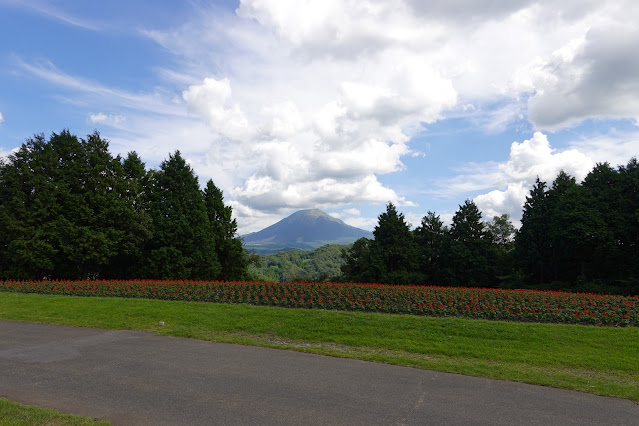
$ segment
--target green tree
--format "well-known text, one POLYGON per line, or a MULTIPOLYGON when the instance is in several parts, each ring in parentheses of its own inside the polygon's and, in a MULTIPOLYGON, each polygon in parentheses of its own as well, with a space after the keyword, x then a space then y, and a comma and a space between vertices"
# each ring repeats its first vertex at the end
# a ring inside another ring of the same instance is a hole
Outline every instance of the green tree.
POLYGON ((212 227, 215 240, 215 249, 216 255, 221 265, 221 270, 219 278, 225 280, 232 280, 244 278, 247 274, 247 262, 248 258, 244 251, 242 242, 237 233, 237 225, 236 220, 232 218, 232 208, 224 204, 223 192, 219 188, 215 186, 212 180, 209 180, 203 192, 204 199, 208 220, 212 227))
POLYGON ((503 248, 508 251, 513 248, 516 229, 510 221, 510 218, 508 214, 503 214, 500 216, 494 216, 492 221, 486 223, 486 230, 491 236, 496 245, 503 248))
POLYGON ((42 135, 36 136, 25 143, 2 169, 2 187, 3 211, 0 216, 6 225, 3 235, 6 258, 2 269, 5 276, 39 278, 45 277, 74 279, 97 276, 116 254, 120 248, 124 232, 121 228, 122 219, 129 211, 127 203, 119 197, 119 183, 123 172, 118 159, 114 159, 108 151, 108 143, 96 132, 81 140, 65 129, 59 134, 53 133, 48 142, 42 135))
POLYGON ((578 279, 585 281, 593 278, 593 263, 598 260, 593 257, 597 253, 601 255, 609 250, 612 240, 606 223, 601 216, 595 204, 594 199, 583 186, 574 185, 565 192, 558 204, 551 221, 551 228, 553 232, 554 241, 561 247, 561 252, 554 251, 559 261, 554 262, 555 272, 555 280, 564 282, 573 283, 578 279))
POLYGON ((152 221, 149 209, 149 197, 150 174, 146 169, 145 165, 135 151, 129 153, 125 159, 121 161, 123 173, 119 183, 118 192, 121 199, 125 201, 128 208, 121 216, 120 225, 123 232, 123 237, 119 251, 112 259, 108 267, 104 269, 102 275, 107 278, 131 279, 140 277, 145 260, 145 246, 152 237, 152 221))
POLYGON ((415 278, 415 272, 417 269, 417 254, 413 237, 409 226, 406 222, 403 214, 397 212, 396 208, 393 203, 388 203, 386 211, 378 216, 378 223, 373 232, 375 239, 375 245, 380 257, 382 266, 381 282, 397 284, 407 284, 412 282, 415 278))
POLYGON ((577 186, 576 179, 562 170, 558 174, 547 193, 547 201, 549 222, 546 231, 547 244, 549 245, 548 254, 544 260, 548 269, 551 273, 551 280, 557 282, 565 280, 567 276, 573 276, 572 272, 563 277, 562 274, 572 268, 574 264, 574 255, 571 251, 569 242, 565 238, 566 235, 563 229, 564 223, 564 215, 561 215, 566 194, 577 186))
POLYGON ((198 184, 198 180, 193 171, 177 150, 174 155, 170 155, 168 160, 163 161, 158 171, 152 174, 152 182, 149 205, 153 224, 153 236, 147 247, 148 256, 144 275, 150 278, 173 279, 214 279, 218 277, 221 267, 216 255, 214 233, 208 217, 203 195, 198 184))
POLYGON ((467 200, 459 208, 453 217, 453 222, 450 229, 446 257, 447 275, 453 285, 491 287, 497 284, 495 265, 496 258, 491 236, 485 228, 480 211, 472 200, 467 200))
POLYGON ((341 256, 344 260, 344 264, 341 268, 344 281, 351 282, 369 283, 380 282, 382 276, 383 266, 379 252, 374 240, 366 238, 360 238, 347 250, 343 248, 341 256))
POLYGON ((444 278, 444 272, 442 269, 442 258, 445 247, 448 230, 442 221, 439 215, 429 211, 422 219, 421 224, 413 231, 418 257, 418 267, 419 271, 422 275, 420 282, 434 284, 439 284, 444 278))
POLYGON ((496 257, 496 273, 503 285, 513 280, 514 268, 514 261, 513 257, 514 245, 514 237, 516 229, 511 222, 508 214, 503 214, 500 216, 494 216, 492 221, 486 223, 486 230, 490 235, 492 239, 496 257))
POLYGON ((539 284, 544 283, 549 275, 548 266, 548 254, 550 250, 550 244, 547 233, 550 222, 550 212, 548 204, 548 193, 546 183, 537 178, 534 186, 527 197, 524 206, 520 228, 515 237, 515 258, 521 269, 531 282, 539 284))
POLYGON ((48 225, 60 211, 56 194, 56 185, 50 172, 53 167, 53 156, 43 135, 37 135, 25 141, 15 154, 9 156, 8 161, 0 166, 0 272, 3 278, 40 278, 50 275, 54 268, 57 253, 52 228, 48 225))
POLYGON ((636 157, 632 157, 626 165, 619 167, 622 197, 620 203, 620 208, 619 213, 622 217, 619 228, 615 233, 615 240, 619 242, 619 246, 621 253, 621 262, 625 265, 623 275, 620 281, 624 292, 631 294, 639 294, 639 164, 636 157))

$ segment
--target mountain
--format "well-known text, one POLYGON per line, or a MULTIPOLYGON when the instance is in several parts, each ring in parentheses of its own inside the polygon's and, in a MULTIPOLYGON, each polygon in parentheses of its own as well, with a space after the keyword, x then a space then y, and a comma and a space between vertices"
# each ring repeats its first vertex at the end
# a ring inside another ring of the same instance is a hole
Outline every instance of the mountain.
POLYGON ((260 231, 248 234, 242 237, 245 247, 254 250, 258 254, 267 254, 294 249, 305 250, 312 250, 327 244, 350 244, 362 237, 373 238, 373 233, 354 227, 317 209, 299 211, 260 231))

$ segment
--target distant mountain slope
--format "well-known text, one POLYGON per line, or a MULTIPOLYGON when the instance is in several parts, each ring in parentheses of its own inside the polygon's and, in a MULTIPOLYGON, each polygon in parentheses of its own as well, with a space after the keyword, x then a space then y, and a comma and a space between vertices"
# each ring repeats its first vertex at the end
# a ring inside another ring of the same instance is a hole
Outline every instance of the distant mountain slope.
POLYGON ((299 211, 260 231, 242 236, 246 248, 255 250, 259 254, 267 254, 294 249, 305 250, 312 250, 327 244, 350 244, 362 237, 373 238, 372 233, 349 225, 317 209, 299 211))
POLYGON ((323 281, 337 277, 341 275, 341 266, 345 264, 345 260, 341 256, 342 250, 350 248, 350 245, 325 245, 317 249, 310 251, 293 250, 266 255, 259 256, 260 266, 250 265, 249 270, 255 279, 278 282, 298 280, 311 281, 323 281))

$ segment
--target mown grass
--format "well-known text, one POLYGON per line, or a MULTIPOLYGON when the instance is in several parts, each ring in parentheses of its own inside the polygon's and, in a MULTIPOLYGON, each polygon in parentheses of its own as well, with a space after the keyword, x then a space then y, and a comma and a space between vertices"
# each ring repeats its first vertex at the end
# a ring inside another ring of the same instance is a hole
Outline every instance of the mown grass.
POLYGON ((403 315, 315 310, 137 299, 93 298, 7 293, 0 293, 0 319, 41 322, 113 329, 145 330, 164 335, 193 338, 222 342, 273 347, 478 376, 518 381, 630 399, 639 400, 639 327, 602 327, 562 324, 523 323, 456 318, 438 318, 403 315))
POLYGON ((0 424, 10 426, 26 425, 33 426, 41 425, 54 426, 73 426, 96 425, 110 425, 110 422, 104 421, 99 421, 89 418, 67 414, 63 414, 55 410, 25 405, 2 398, 0 398, 0 424))

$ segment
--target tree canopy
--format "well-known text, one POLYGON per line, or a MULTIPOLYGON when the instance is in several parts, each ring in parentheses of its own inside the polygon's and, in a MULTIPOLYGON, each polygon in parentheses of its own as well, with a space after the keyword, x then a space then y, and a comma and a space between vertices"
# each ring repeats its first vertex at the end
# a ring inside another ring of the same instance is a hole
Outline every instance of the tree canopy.
POLYGON ((586 291, 604 291, 639 295, 639 165, 634 157, 626 165, 615 168, 606 163, 597 164, 581 183, 562 170, 550 185, 537 178, 526 199, 520 227, 517 231, 507 215, 496 216, 486 222, 472 200, 466 200, 454 214, 450 227, 445 226, 439 216, 430 211, 412 232, 403 217, 391 202, 379 217, 374 240, 361 239, 343 252, 342 279, 346 281, 447 285, 520 288, 543 288, 586 291))
POLYGON ((177 151, 161 164, 159 170, 147 170, 144 163, 134 151, 125 158, 113 157, 109 151, 109 143, 96 132, 81 140, 66 130, 47 139, 41 134, 29 139, 0 166, 0 279, 35 279, 48 278, 69 279, 99 277, 112 278, 237 279, 247 275, 246 256, 237 237, 231 208, 223 205, 220 189, 216 197, 216 208, 223 214, 209 215, 206 191, 200 189, 197 176, 177 151), (227 246, 233 249, 218 249, 227 246))
MULTIPOLYGON (((224 203, 223 191, 210 179, 201 190, 197 175, 177 150, 156 169, 149 169, 135 151, 123 158, 110 155, 108 141, 95 132, 82 139, 65 130, 46 139, 42 134, 28 139, 5 161, 0 161, 0 279, 152 278, 233 280, 249 277, 248 266, 255 259, 243 248, 231 207, 224 203)), ((485 220, 475 203, 467 199, 456 211, 448 227, 435 212, 428 212, 414 230, 391 202, 379 216, 372 239, 362 238, 341 252, 341 277, 333 277, 344 281, 519 288, 523 287, 639 293, 639 165, 634 157, 625 165, 614 168, 607 163, 597 164, 581 183, 562 170, 550 185, 537 178, 525 201, 520 228, 516 231, 507 214, 485 220)), ((287 277, 335 275, 335 271, 297 252, 293 258, 280 260, 262 273, 287 277), (280 265, 291 263, 290 272, 285 276, 280 265)), ((325 263, 338 252, 335 248, 319 255, 325 263)))

